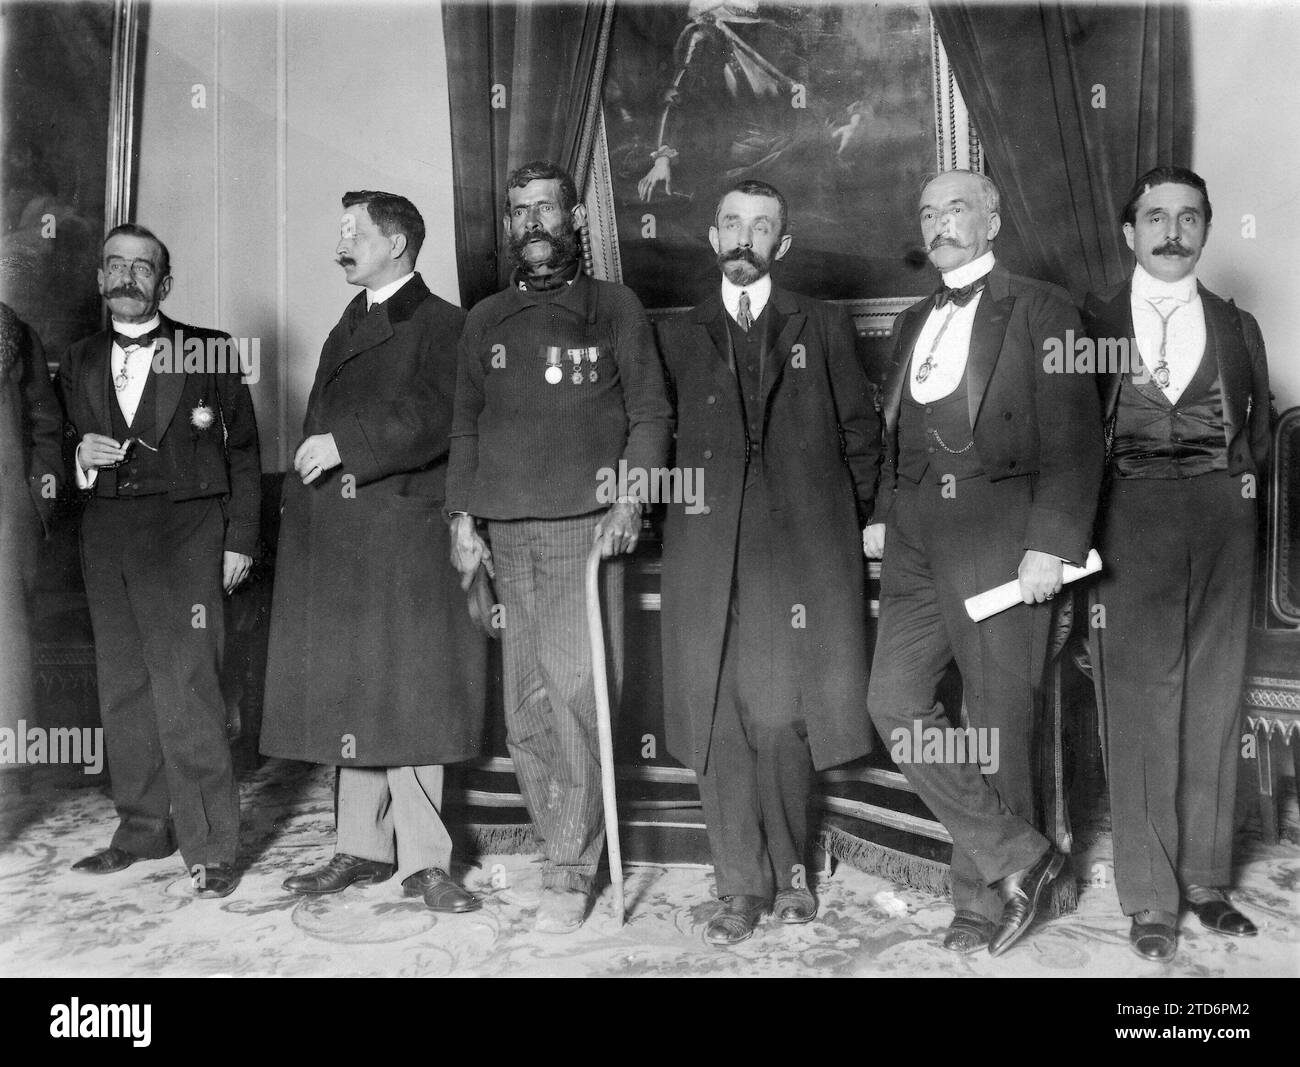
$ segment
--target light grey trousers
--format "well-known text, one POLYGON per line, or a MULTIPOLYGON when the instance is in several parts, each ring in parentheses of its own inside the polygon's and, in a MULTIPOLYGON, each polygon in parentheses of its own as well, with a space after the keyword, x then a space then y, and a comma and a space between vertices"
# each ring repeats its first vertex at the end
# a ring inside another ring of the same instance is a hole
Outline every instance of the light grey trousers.
POLYGON ((340 767, 338 795, 337 851, 370 860, 396 864, 398 881, 432 866, 447 872, 453 844, 440 815, 444 775, 443 765, 385 767, 340 767))

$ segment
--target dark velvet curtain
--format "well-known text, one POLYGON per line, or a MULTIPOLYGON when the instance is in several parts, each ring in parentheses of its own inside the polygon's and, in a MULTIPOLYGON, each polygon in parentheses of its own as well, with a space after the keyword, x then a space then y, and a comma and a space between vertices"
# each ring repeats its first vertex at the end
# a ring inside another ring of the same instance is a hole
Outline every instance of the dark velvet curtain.
POLYGON ((1012 270, 1062 284, 1077 298, 1123 280, 1132 266, 1121 228, 1121 209, 1132 182, 1157 163, 1189 164, 1192 121, 1187 13, 1185 7, 1154 3, 1119 6, 1054 3, 1002 7, 973 2, 932 4, 936 25, 986 153, 988 171, 1003 193, 1003 232, 997 242, 999 256, 1012 270))
POLYGON ((502 250, 502 211, 507 173, 515 167, 535 159, 553 159, 572 173, 582 196, 600 101, 612 14, 612 0, 573 0, 553 4, 495 0, 476 3, 443 3, 443 18, 447 52, 455 197, 456 249, 462 301, 466 308, 505 285, 507 270, 502 250))

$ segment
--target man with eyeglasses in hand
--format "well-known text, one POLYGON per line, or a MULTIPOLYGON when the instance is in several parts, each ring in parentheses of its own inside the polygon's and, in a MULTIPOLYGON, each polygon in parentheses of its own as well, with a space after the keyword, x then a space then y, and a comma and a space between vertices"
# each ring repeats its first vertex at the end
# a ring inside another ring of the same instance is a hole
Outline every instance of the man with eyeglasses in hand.
POLYGON ((217 331, 176 323, 158 312, 172 285, 168 248, 151 231, 133 223, 113 228, 105 240, 97 284, 112 314, 112 327, 73 344, 61 360, 60 377, 69 418, 80 438, 73 467, 77 485, 91 493, 81 524, 82 563, 95 643, 101 715, 118 824, 110 845, 73 865, 75 870, 96 874, 117 873, 139 860, 168 857, 179 847, 198 897, 225 897, 236 886, 239 807, 217 669, 223 641, 223 598, 247 577, 258 537, 260 456, 251 395, 236 366, 228 366, 231 339, 217 331), (194 370, 196 352, 213 355, 194 370))

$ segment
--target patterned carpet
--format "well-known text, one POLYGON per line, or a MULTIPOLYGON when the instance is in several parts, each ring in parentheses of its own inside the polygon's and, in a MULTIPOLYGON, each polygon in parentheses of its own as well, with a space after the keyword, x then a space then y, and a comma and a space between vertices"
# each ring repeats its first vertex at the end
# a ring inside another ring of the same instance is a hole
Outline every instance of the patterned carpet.
POLYGON ((435 916, 418 901, 404 899, 396 881, 318 899, 295 898, 279 887, 286 874, 323 862, 332 854, 331 772, 273 761, 247 777, 242 786, 244 877, 234 895, 219 901, 195 900, 179 858, 141 862, 118 874, 97 877, 72 873, 69 864, 106 844, 114 822, 111 802, 100 787, 72 789, 39 782, 25 795, 6 784, 0 799, 0 974, 11 976, 676 976, 1189 977, 1300 976, 1300 817, 1293 792, 1285 800, 1282 842, 1272 848, 1261 843, 1253 812, 1237 839, 1238 902, 1262 929, 1260 938, 1240 940, 1215 936, 1185 917, 1176 959, 1166 967, 1143 962, 1131 953, 1110 877, 1110 838, 1102 811, 1079 833, 1074 866, 1082 875, 1079 912, 1042 923, 1001 958, 953 956, 938 943, 952 912, 945 901, 842 865, 818 887, 822 910, 816 922, 796 928, 765 921, 752 939, 731 951, 706 946, 700 931, 714 907, 708 870, 646 867, 628 871, 629 923, 618 927, 607 889, 581 932, 561 937, 530 932, 539 890, 537 859, 526 855, 490 856, 456 874, 487 899, 482 911, 464 916, 435 916))

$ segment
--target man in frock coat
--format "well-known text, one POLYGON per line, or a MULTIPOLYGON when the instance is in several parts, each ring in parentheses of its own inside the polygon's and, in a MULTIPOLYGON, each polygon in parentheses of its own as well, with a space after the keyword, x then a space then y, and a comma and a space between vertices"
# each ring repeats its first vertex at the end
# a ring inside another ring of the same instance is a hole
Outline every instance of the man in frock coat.
POLYGON ((705 927, 710 944, 730 946, 746 939, 769 907, 782 923, 809 923, 818 910, 805 870, 814 771, 864 755, 873 743, 866 710, 867 663, 861 533, 872 508, 879 455, 879 426, 846 312, 774 285, 769 270, 791 245, 785 198, 765 181, 745 180, 723 195, 709 236, 721 270, 720 289, 695 309, 662 322, 658 338, 677 405, 676 471, 693 470, 704 501, 671 501, 665 526, 662 601, 666 738, 671 754, 696 770, 722 907, 705 927))
POLYGON ((914 755, 900 768, 953 838, 952 878, 955 915, 943 942, 950 951, 1002 953, 1026 932, 1065 858, 1037 829, 1033 758, 1036 711, 1045 673, 1052 600, 1062 587, 1062 561, 1081 564, 1088 553, 1103 459, 1096 391, 1087 375, 1048 372, 1048 356, 1080 331, 1078 315, 1063 289, 1011 274, 997 263, 991 247, 1001 222, 998 188, 983 175, 957 170, 936 175, 922 189, 918 212, 924 247, 945 283, 937 293, 905 311, 896 324, 897 343, 884 394, 885 454, 877 514, 864 542, 870 556, 883 553, 880 615, 869 699, 872 718, 885 742, 957 727, 936 698, 937 687, 953 659, 960 671, 970 727, 983 732, 987 753, 996 745, 997 765, 914 755), (1018 578, 1021 603, 977 624, 966 613, 964 599, 1018 578))
POLYGON ((444 765, 473 757, 482 750, 487 640, 471 623, 456 574, 447 564, 449 538, 441 516, 455 380, 456 348, 466 313, 430 293, 414 266, 426 231, 421 215, 406 197, 366 190, 346 194, 336 257, 349 283, 362 288, 325 342, 307 408, 303 437, 286 482, 277 560, 261 748, 265 754, 338 766, 337 849, 327 866, 288 877, 284 888, 306 894, 335 893, 354 883, 379 883, 398 873, 405 895, 419 895, 434 911, 461 912, 477 909, 481 901, 449 878, 452 841, 440 816, 444 765))

